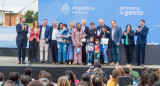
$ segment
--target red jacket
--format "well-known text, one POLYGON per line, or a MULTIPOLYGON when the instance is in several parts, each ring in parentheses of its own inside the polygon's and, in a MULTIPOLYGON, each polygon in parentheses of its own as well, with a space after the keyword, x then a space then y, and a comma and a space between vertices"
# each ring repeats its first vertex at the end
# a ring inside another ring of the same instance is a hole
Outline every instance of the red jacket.
POLYGON ((39 42, 40 40, 39 41, 40 28, 37 28, 37 29, 36 33, 35 33, 33 29, 33 26, 31 26, 30 31, 29 41, 32 41, 34 39, 35 35, 36 34, 36 41, 39 42))

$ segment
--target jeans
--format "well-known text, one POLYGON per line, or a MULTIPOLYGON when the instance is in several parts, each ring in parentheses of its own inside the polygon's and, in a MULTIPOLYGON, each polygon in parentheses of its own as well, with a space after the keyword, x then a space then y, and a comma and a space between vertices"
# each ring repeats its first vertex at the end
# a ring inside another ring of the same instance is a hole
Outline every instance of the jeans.
POLYGON ((103 53, 104 63, 108 63, 108 59, 107 55, 108 45, 105 44, 104 46, 103 53))
POLYGON ((93 56, 92 58, 93 54, 93 51, 88 51, 87 54, 87 63, 92 63, 93 61, 93 56))
POLYGON ((113 41, 111 44, 111 48, 112 58, 112 62, 117 63, 121 62, 120 61, 120 45, 117 46, 113 41))
POLYGON ((63 61, 62 62, 66 62, 66 51, 67 43, 58 42, 57 44, 58 46, 58 62, 61 62, 61 57, 62 59, 63 57, 63 61))

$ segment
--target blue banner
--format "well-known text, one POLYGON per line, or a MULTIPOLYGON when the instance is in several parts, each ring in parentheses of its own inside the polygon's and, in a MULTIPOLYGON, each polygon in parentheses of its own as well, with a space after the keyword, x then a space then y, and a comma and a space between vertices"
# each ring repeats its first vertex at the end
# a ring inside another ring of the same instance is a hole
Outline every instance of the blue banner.
POLYGON ((100 18, 104 19, 105 24, 109 26, 111 26, 111 20, 115 20, 117 21, 117 25, 121 27, 123 31, 124 31, 127 24, 131 24, 134 31, 136 31, 136 27, 139 25, 139 21, 142 19, 145 19, 146 21, 146 26, 150 27, 149 28, 148 39, 148 43, 160 43, 160 41, 158 37, 160 37, 159 32, 160 34, 160 10, 159 12, 160 4, 159 6, 160 0, 39 0, 38 14, 38 19, 41 24, 44 18, 48 20, 48 24, 51 25, 53 20, 56 20, 59 24, 60 22, 69 24, 70 21, 74 21, 75 23, 80 22, 81 22, 82 19, 86 19, 87 21, 87 23, 88 27, 90 22, 95 22, 96 25, 98 25, 98 22, 100 18))

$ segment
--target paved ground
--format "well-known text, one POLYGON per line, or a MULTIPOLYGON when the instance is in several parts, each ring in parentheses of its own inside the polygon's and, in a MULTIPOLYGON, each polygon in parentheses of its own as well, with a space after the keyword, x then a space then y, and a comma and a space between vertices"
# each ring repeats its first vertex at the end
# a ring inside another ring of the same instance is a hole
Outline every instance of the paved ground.
MULTIPOLYGON (((18 57, 10 57, 4 56, 0 56, 0 66, 28 66, 28 64, 23 65, 25 64, 16 64, 18 63, 17 58, 18 57)), ((60 65, 52 64, 33 64, 30 66, 39 67, 90 67, 87 65, 64 65, 58 64, 60 65)), ((145 67, 154 68, 160 68, 160 65, 145 65, 145 67)), ((115 66, 103 65, 103 67, 108 68, 112 68, 115 66)), ((137 66, 133 66, 133 68, 141 68, 143 67, 137 66)), ((27 63, 27 59, 28 59, 26 56, 26 61, 27 63)), ((124 66, 123 64, 122 66, 124 66)))

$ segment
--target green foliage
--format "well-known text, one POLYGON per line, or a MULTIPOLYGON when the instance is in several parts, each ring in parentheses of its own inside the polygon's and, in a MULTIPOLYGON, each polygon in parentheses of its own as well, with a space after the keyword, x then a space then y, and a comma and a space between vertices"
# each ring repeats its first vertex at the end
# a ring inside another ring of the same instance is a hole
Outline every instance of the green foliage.
POLYGON ((34 21, 32 20, 37 20, 38 18, 38 12, 34 13, 34 11, 30 10, 29 10, 25 13, 24 17, 26 18, 26 23, 32 23, 34 21))

